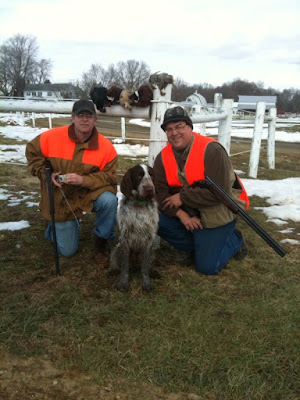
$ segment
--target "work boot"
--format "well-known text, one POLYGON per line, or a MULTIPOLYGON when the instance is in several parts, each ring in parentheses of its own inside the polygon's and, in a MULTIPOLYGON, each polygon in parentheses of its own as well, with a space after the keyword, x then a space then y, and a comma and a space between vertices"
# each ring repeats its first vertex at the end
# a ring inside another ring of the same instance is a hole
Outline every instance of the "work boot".
POLYGON ((109 251, 108 240, 103 238, 96 235, 95 237, 94 250, 94 259, 97 265, 105 265, 108 259, 109 251))
POLYGON ((191 266, 194 262, 194 253, 192 252, 178 252, 179 254, 177 255, 175 260, 177 264, 178 264, 181 266, 191 266))
POLYGON ((246 257, 248 253, 248 248, 244 241, 242 245, 242 246, 238 251, 233 257, 233 259, 238 260, 236 261, 241 261, 246 257))
POLYGON ((238 229, 235 230, 235 231, 237 235, 241 237, 243 241, 241 248, 238 251, 233 257, 233 259, 238 260, 236 261, 241 261, 247 256, 248 252, 248 248, 243 237, 243 236, 242 232, 238 229))

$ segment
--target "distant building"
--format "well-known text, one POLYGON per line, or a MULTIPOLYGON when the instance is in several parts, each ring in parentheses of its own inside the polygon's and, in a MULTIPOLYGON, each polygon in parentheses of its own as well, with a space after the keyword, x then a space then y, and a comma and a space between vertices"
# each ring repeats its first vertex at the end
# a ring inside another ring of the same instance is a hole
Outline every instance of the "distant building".
POLYGON ((258 102, 262 102, 266 103, 266 110, 268 110, 272 108, 276 108, 277 96, 252 96, 242 95, 237 97, 239 98, 238 102, 238 110, 252 111, 256 111, 256 106, 258 102))
POLYGON ((77 99, 83 97, 83 91, 79 87, 69 83, 54 84, 50 83, 46 83, 42 84, 26 84, 24 91, 24 96, 26 100, 35 99, 42 100, 40 99, 49 100, 72 99, 77 99))
POLYGON ((207 102, 205 98, 197 92, 197 89, 195 92, 187 97, 185 102, 182 102, 183 107, 187 107, 190 108, 190 114, 197 114, 201 112, 201 110, 206 109, 207 107, 207 102))

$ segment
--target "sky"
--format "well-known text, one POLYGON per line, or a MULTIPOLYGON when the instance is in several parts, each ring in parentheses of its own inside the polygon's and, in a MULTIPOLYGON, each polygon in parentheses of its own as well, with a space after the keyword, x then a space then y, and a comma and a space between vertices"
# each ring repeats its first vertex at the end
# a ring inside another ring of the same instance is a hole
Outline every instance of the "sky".
MULTIPOLYGON (((300 245, 300 232, 297 233, 299 240, 289 238, 289 234, 293 233, 294 229, 288 225, 290 221, 300 222, 300 178, 289 178, 281 180, 273 180, 245 179, 242 175, 246 173, 247 165, 244 172, 243 170, 236 171, 241 178, 251 201, 251 196, 255 195, 265 199, 268 204, 267 206, 257 208, 264 213, 268 222, 278 225, 278 231, 282 233, 281 244, 288 243, 294 245, 300 245)), ((0 128, 0 136, 21 141, 29 141, 46 129, 34 128, 26 125, 26 118, 25 121, 25 126, 20 126, 22 120, 19 114, 10 114, 0 113, 0 120, 8 125, 0 128), (17 124, 15 127, 11 123, 17 124)), ((27 193, 17 191, 19 195, 16 197, 16 189, 7 185, 2 185, 0 188, 0 200, 6 200, 8 207, 17 207, 21 202, 25 202, 28 207, 36 207, 38 210, 38 193, 35 192, 27 193)), ((0 163, 13 163, 20 164, 20 168, 26 167, 25 148, 25 144, 15 144, 13 145, 0 145, 0 163)), ((131 145, 128 143, 122 143, 120 139, 113 142, 118 154, 130 158, 134 160, 138 157, 142 157, 143 162, 147 163, 147 158, 149 150, 148 145, 131 145)), ((0 221, 0 231, 25 229, 30 227, 30 221, 23 220, 17 221, 10 221, 8 216, 7 221, 0 221)), ((249 138, 253 133, 253 126, 232 123, 232 137, 249 138)), ((275 132, 281 136, 276 136, 276 140, 289 142, 300 143, 300 132, 289 133, 284 131, 275 132)), ((282 121, 278 122, 278 126, 284 127, 296 122, 300 123, 300 118, 282 121)), ((215 133, 216 128, 214 123, 207 123, 207 133, 211 134, 215 133)), ((142 125, 150 124, 149 122, 137 119, 129 121, 133 124, 142 125)), ((194 131, 199 132, 200 124, 194 124, 194 131)), ((266 126, 263 131, 268 131, 266 126)), ((55 113, 51 117, 56 118, 55 113)), ((117 196, 121 196, 120 191, 117 196)))
POLYGON ((81 80, 83 72, 88 72, 92 64, 100 64, 105 68, 120 61, 134 60, 146 62, 152 73, 159 71, 171 74, 175 79, 180 78, 189 84, 206 83, 216 86, 239 78, 253 82, 263 82, 265 88, 271 87, 280 90, 292 87, 300 89, 300 0, 253 0, 249 2, 234 0, 204 0, 175 0, 169 1, 153 0, 147 3, 136 0, 126 1, 116 0, 109 2, 90 0, 86 3, 75 0, 0 0, 0 45, 15 34, 32 35, 36 37, 39 48, 38 58, 52 59, 53 65, 51 82, 60 83, 81 80))

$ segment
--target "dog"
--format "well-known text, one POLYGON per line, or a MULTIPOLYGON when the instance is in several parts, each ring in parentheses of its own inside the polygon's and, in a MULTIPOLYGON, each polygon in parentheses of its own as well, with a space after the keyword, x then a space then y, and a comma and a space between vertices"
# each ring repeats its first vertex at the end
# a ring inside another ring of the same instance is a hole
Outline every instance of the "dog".
POLYGON ((117 222, 119 230, 119 242, 111 254, 109 274, 111 275, 120 272, 120 278, 117 284, 117 290, 126 291, 129 289, 129 272, 130 268, 141 268, 142 282, 142 289, 147 292, 152 291, 154 287, 151 281, 150 275, 154 241, 158 227, 158 205, 155 199, 155 190, 152 178, 152 168, 143 164, 139 164, 129 169, 125 174, 121 182, 120 188, 123 195, 117 213, 117 222))

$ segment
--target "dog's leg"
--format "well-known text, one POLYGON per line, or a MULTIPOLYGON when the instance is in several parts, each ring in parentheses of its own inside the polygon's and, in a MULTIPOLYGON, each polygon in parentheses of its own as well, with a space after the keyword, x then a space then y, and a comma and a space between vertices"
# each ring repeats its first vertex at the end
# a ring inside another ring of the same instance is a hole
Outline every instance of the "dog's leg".
POLYGON ((121 270, 120 277, 119 281, 117 285, 117 289, 121 291, 127 291, 129 287, 129 261, 130 251, 128 247, 125 243, 120 243, 120 259, 118 260, 120 267, 121 270))
POLYGON ((141 255, 141 263, 142 283, 142 289, 147 292, 153 291, 154 287, 150 279, 150 272, 151 256, 151 252, 149 248, 148 247, 141 255))
POLYGON ((119 275, 120 273, 120 267, 119 263, 120 257, 120 244, 116 244, 118 245, 112 250, 110 257, 110 260, 108 272, 108 275, 111 276, 119 275))

